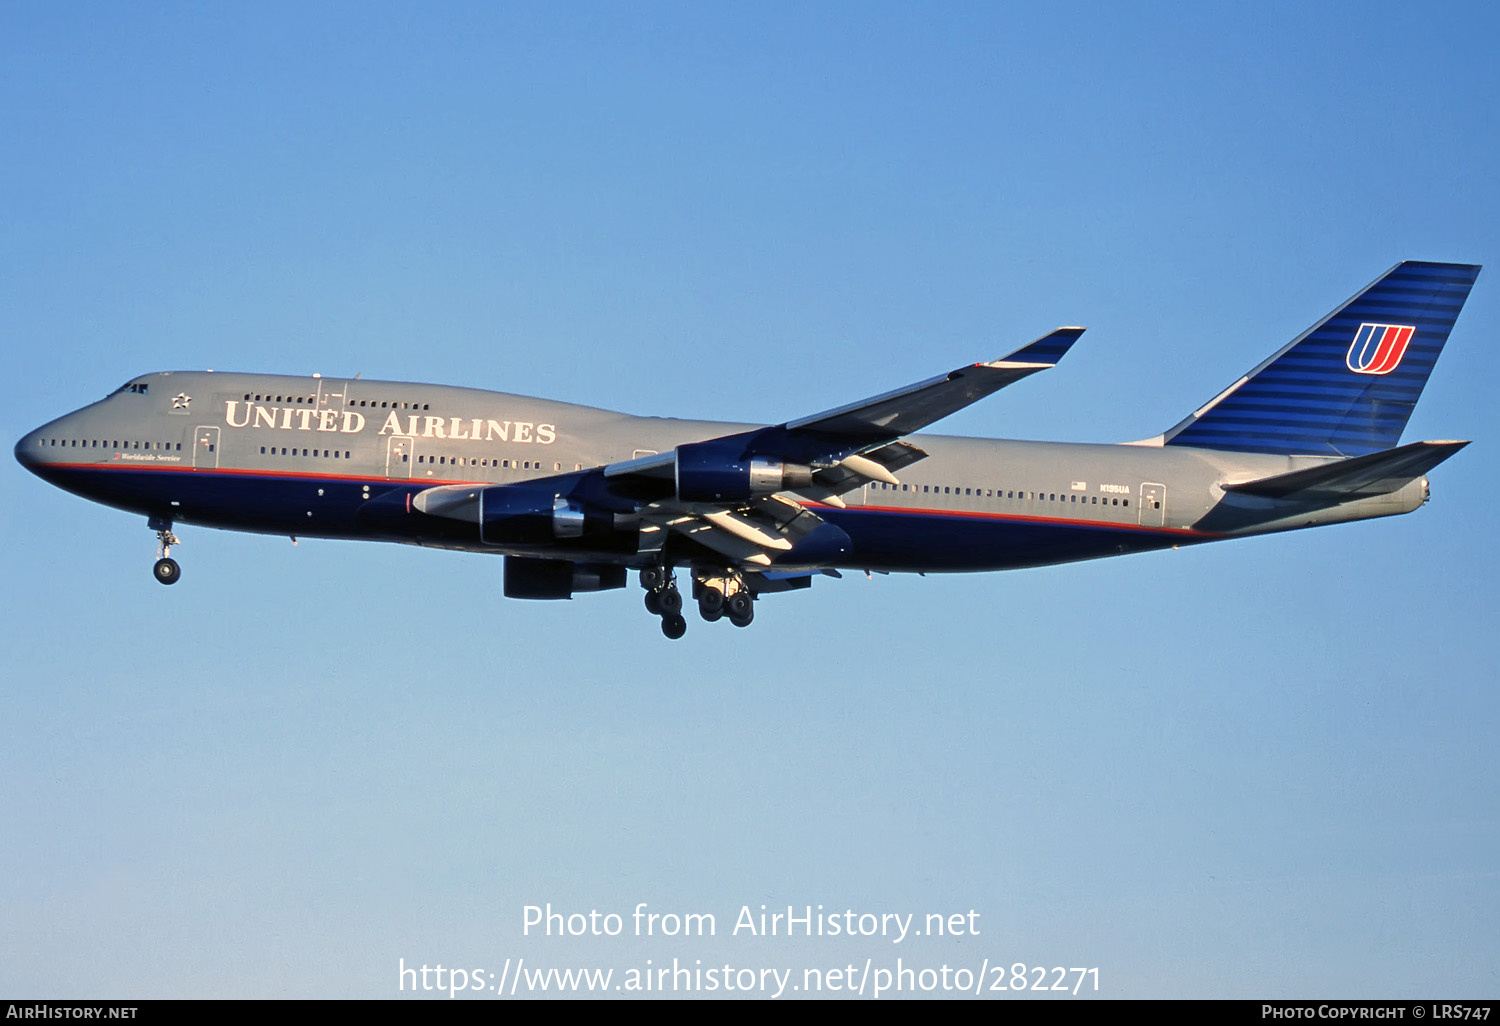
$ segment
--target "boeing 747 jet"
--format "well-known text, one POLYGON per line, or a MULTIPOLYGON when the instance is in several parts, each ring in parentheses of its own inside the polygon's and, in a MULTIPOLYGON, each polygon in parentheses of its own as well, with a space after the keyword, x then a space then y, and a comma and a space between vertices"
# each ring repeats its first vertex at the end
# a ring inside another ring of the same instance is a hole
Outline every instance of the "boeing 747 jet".
POLYGON ((667 638, 687 631, 677 574, 684 573, 703 620, 750 624, 757 599, 848 570, 885 573, 987 571, 1040 566, 1411 512, 1428 500, 1427 473, 1469 443, 1461 441, 1400 442, 1401 434, 1480 270, 1472 265, 1404 261, 1160 436, 1118 445, 980 439, 916 433, 1009 384, 1056 365, 1084 330, 1062 327, 1006 356, 821 413, 767 426, 645 417, 475 388, 325 377, 177 371, 135 376, 108 396, 26 434, 15 447, 16 458, 37 476, 70 492, 144 517, 159 540, 155 579, 173 585, 182 571, 171 553, 178 523, 288 536, 374 540, 501 554, 506 597, 549 600, 625 587, 633 570, 667 638))

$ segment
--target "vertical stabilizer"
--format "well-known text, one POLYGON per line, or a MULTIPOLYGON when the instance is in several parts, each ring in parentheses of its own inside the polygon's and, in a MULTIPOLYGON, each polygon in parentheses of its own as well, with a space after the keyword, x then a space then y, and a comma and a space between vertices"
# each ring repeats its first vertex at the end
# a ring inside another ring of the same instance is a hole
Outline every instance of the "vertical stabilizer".
POLYGON ((1164 444, 1236 451, 1293 455, 1357 456, 1395 447, 1479 271, 1479 266, 1408 261, 1398 265, 1165 434, 1164 444))

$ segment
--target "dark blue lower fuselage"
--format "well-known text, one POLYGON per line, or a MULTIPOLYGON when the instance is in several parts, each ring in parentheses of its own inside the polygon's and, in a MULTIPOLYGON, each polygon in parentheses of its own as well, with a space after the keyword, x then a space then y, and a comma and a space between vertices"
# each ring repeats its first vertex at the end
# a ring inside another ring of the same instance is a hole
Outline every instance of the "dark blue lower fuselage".
MULTIPOLYGON (((46 464, 32 468, 43 478, 68 491, 119 509, 176 522, 266 534, 385 541, 470 549, 474 551, 546 553, 558 558, 634 562, 633 533, 555 541, 544 546, 492 546, 480 540, 478 525, 415 512, 409 501, 433 482, 364 477, 110 465, 46 464)), ((934 572, 999 570, 1082 560, 1162 548, 1209 539, 1199 532, 1054 517, 852 505, 844 509, 819 505, 818 515, 842 529, 854 543, 849 556, 838 561, 842 568, 934 572)), ((691 552, 673 555, 690 563, 691 552)))

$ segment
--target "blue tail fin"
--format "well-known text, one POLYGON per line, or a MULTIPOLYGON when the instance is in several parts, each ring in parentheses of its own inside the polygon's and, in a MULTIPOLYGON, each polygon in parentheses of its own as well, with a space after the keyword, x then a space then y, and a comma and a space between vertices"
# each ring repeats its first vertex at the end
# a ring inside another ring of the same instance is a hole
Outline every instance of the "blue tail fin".
POLYGON ((1292 455, 1357 456, 1395 447, 1479 271, 1479 266, 1408 261, 1398 265, 1164 435, 1163 443, 1223 450, 1292 455))

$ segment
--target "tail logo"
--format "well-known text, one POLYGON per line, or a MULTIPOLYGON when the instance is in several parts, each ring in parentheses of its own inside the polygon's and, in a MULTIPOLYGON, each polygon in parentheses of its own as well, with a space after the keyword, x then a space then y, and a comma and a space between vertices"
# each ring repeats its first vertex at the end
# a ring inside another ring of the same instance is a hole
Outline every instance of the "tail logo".
POLYGON ((1347 364, 1350 370, 1361 374, 1382 375, 1392 372, 1399 364, 1415 332, 1414 326, 1373 324, 1365 323, 1358 329, 1347 355, 1347 364))

